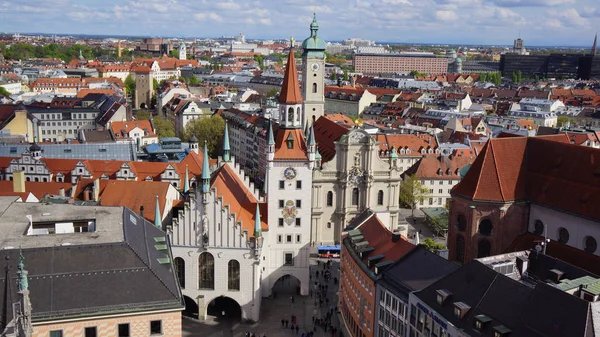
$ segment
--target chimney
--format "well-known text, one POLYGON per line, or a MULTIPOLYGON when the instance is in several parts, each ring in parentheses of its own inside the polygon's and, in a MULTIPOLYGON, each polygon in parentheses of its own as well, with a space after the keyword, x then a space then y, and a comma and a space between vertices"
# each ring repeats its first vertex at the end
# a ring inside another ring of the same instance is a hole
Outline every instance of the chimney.
POLYGON ((89 201, 90 199, 90 190, 91 189, 87 188, 84 190, 84 194, 83 197, 84 201, 89 201))
POLYGON ((393 233, 392 236, 392 242, 394 242, 394 243, 399 241, 401 236, 401 235, 397 233, 393 233))
POLYGON ((144 206, 142 206, 144 205, 140 206, 139 213, 140 211, 140 217, 143 218, 144 216, 144 206))
POLYGON ((65 190, 64 188, 60 188, 59 191, 59 196, 64 197, 65 197, 65 190))
POLYGON ((26 192, 25 181, 25 176, 24 171, 18 171, 13 173, 13 191, 16 192, 20 193, 24 193, 26 192))
POLYGON ((99 202, 100 185, 100 180, 101 179, 98 178, 94 179, 93 192, 93 201, 99 202))

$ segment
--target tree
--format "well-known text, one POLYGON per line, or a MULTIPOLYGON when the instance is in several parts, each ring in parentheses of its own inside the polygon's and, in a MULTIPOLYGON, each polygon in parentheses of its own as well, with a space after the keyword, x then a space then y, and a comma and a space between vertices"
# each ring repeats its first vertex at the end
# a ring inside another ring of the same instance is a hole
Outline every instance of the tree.
POLYGON ((210 117, 196 119, 187 123, 184 133, 184 139, 190 139, 192 135, 195 135, 199 142, 201 148, 206 140, 206 142, 210 157, 217 157, 220 151, 219 144, 221 144, 224 131, 225 123, 224 119, 216 114, 210 117))
POLYGON ((171 52, 171 56, 174 58, 177 58, 178 60, 179 56, 179 50, 173 49, 171 52))
POLYGON ((435 242, 432 238, 426 238, 420 245, 432 252, 434 252, 437 250, 446 248, 443 244, 439 244, 435 242))
POLYGON ((157 116, 153 118, 153 123, 156 130, 157 135, 161 138, 170 137, 175 137, 175 129, 173 124, 167 120, 160 116, 157 116))
POLYGON ((344 81, 348 81, 349 79, 348 72, 349 71, 345 70, 343 72, 343 79, 344 81))
POLYGON ((567 123, 571 121, 570 120, 568 116, 558 116, 557 119, 557 127, 562 127, 566 126, 567 123))
POLYGON ((259 68, 262 69, 263 67, 263 65, 264 55, 260 54, 256 54, 255 56, 254 54, 254 59, 258 64, 259 68))
POLYGON ((153 82, 153 90, 156 91, 157 87, 158 89, 159 83, 154 77, 153 82))
POLYGON ((152 115, 151 114, 148 110, 143 109, 136 111, 135 118, 138 120, 148 120, 150 119, 152 115))
POLYGON ((272 98, 278 95, 279 94, 279 90, 277 88, 273 88, 269 90, 265 93, 266 97, 272 98))
POLYGON ((200 84, 199 80, 198 79, 195 75, 193 75, 186 80, 188 80, 188 84, 192 86, 196 86, 200 84))
POLYGON ((337 79, 337 72, 333 72, 330 78, 332 79, 330 80, 336 81, 337 79))
POLYGON ((480 82, 485 83, 488 81, 487 74, 488 73, 481 73, 479 79, 480 82))
POLYGON ((406 177, 404 181, 401 186, 400 193, 400 202, 405 205, 411 208, 412 212, 412 216, 414 217, 414 211, 418 204, 422 203, 429 194, 429 190, 424 187, 420 180, 414 174, 406 177))
POLYGON ((124 83, 128 96, 132 97, 135 90, 136 85, 135 81, 131 75, 130 73, 126 78, 124 82, 124 83))
POLYGON ((6 88, 0 86, 0 95, 7 97, 11 96, 10 95, 10 94, 6 89, 6 88))
POLYGON ((519 69, 519 71, 517 71, 517 83, 521 83, 522 79, 522 73, 519 69))
POLYGON ((511 77, 513 83, 517 83, 517 76, 516 72, 512 72, 511 77))

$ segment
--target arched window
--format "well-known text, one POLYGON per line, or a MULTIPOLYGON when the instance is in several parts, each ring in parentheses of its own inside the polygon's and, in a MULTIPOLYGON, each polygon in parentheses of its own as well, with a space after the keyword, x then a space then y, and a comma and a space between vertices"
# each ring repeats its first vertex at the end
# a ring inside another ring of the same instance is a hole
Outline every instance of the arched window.
POLYGON ((230 260, 228 263, 228 290, 240 290, 240 265, 238 261, 236 260, 230 260))
POLYGON ((584 245, 585 243, 584 251, 591 254, 591 253, 595 253, 595 252, 597 249, 597 242, 594 237, 588 236, 587 237, 586 235, 584 245))
POLYGON ((359 190, 358 188, 354 188, 352 191, 352 205, 358 205, 359 201, 359 190))
POLYGON ((174 266, 177 278, 179 282, 181 288, 185 288, 185 263, 183 259, 177 256, 174 260, 174 266))
POLYGON ((296 121, 298 121, 299 123, 301 114, 301 109, 299 106, 297 109, 296 121))
POLYGON ((313 93, 317 93, 317 84, 315 83, 313 83, 312 87, 312 91, 313 93))
POLYGON ((558 230, 558 237, 557 241, 560 243, 565 244, 569 241, 570 235, 567 229, 562 227, 561 226, 558 230))
POLYGON ((545 228, 544 224, 540 219, 536 220, 534 225, 534 229, 533 233, 538 236, 544 234, 544 228, 545 228))
POLYGON ((459 235, 456 238, 456 244, 455 248, 456 254, 456 261, 461 262, 459 263, 464 263, 465 247, 465 241, 463 237, 459 235))
POLYGON ((492 234, 493 226, 491 220, 487 219, 482 219, 479 225, 479 234, 483 235, 488 236, 492 234))
POLYGON ((479 241, 478 246, 478 252, 477 257, 480 258, 486 257, 491 255, 491 245, 490 241, 486 239, 483 239, 479 241))
POLYGON ((294 108, 292 107, 291 106, 288 110, 287 122, 293 122, 294 118, 294 108))
POLYGON ((199 271, 200 279, 199 281, 200 285, 200 289, 214 289, 214 259, 213 255, 207 252, 205 252, 199 255, 199 271))
POLYGON ((378 192, 377 199, 377 205, 383 205, 384 199, 384 194, 383 190, 379 190, 378 192))
POLYGON ((458 214, 457 219, 457 225, 458 229, 460 232, 464 232, 466 229, 466 221, 467 223, 466 217, 465 215, 461 213, 462 214, 458 214))
POLYGON ((332 206, 333 204, 333 193, 332 191, 328 191, 327 194, 326 201, 326 205, 328 206, 332 206))

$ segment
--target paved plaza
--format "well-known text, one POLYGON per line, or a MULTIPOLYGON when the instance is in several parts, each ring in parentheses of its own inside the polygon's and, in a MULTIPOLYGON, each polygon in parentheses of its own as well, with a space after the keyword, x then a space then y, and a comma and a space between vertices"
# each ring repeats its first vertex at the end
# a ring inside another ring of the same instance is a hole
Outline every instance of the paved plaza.
MULTIPOLYGON (((277 282, 273 289, 276 294, 275 298, 262 298, 260 321, 253 324, 248 324, 223 321, 219 322, 211 320, 200 322, 186 318, 183 319, 183 337, 244 337, 246 332, 253 333, 259 337, 299 336, 308 331, 312 331, 314 327, 313 320, 313 315, 322 318, 331 306, 335 307, 338 302, 337 294, 338 286, 334 285, 333 278, 339 279, 339 264, 338 260, 333 260, 330 268, 331 276, 328 283, 327 296, 329 300, 329 307, 324 305, 320 308, 315 303, 315 298, 310 296, 300 296, 296 294, 296 280, 292 277, 277 282), (299 328, 298 333, 282 326, 281 319, 291 321, 292 314, 296 316, 299 328), (294 296, 294 304, 290 299, 294 296)), ((316 280, 324 283, 323 277, 316 279, 317 268, 322 276, 323 269, 317 267, 317 258, 311 258, 311 290, 316 280)), ((314 337, 331 337, 331 332, 325 332, 323 328, 317 327, 314 337)), ((332 325, 338 329, 337 336, 341 336, 338 315, 334 314, 332 318, 332 325)), ((326 262, 325 258, 319 261, 326 262)))

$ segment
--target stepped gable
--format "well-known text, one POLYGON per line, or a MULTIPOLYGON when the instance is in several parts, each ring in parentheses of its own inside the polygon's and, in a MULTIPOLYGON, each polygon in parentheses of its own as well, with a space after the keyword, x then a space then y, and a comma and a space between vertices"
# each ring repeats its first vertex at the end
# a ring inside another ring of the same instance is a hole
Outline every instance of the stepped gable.
POLYGON ((211 180, 211 187, 215 189, 216 193, 216 197, 221 197, 223 206, 229 206, 229 210, 230 214, 235 214, 237 221, 241 221, 242 231, 247 231, 248 237, 252 237, 254 233, 254 224, 256 205, 258 202, 261 216, 261 227, 263 231, 268 231, 268 226, 265 220, 267 217, 267 207, 266 203, 259 203, 255 195, 251 192, 250 187, 239 176, 229 164, 224 164, 213 172, 211 180))

